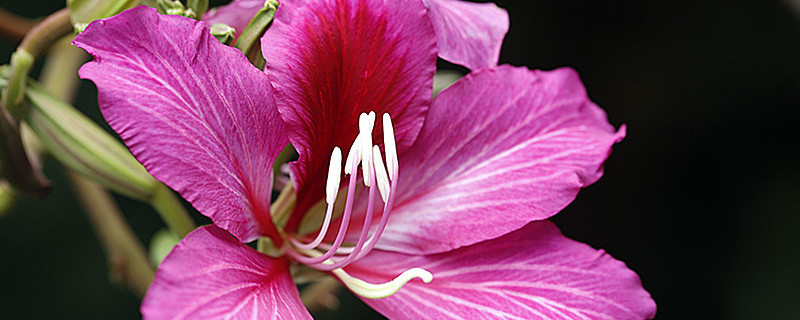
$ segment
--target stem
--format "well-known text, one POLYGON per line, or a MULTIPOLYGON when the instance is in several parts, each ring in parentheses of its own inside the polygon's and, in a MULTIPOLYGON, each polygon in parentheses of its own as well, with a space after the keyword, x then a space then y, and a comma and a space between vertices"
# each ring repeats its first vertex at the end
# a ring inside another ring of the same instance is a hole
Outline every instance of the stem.
POLYGON ((183 205, 175 196, 172 190, 161 183, 154 192, 150 202, 151 206, 155 209, 161 218, 171 230, 182 238, 197 227, 183 205))
POLYGON ((270 207, 270 211, 274 224, 279 227, 284 226, 288 220, 290 214, 294 208, 296 201, 296 194, 292 183, 288 183, 284 189, 281 192, 276 200, 270 207))
POLYGON ((63 9, 46 18, 31 29, 27 34, 18 48, 11 58, 7 87, 2 92, 0 112, 0 162, 2 162, 2 174, 21 193, 36 197, 42 197, 50 191, 50 184, 41 172, 34 169, 27 156, 21 140, 20 131, 18 120, 23 112, 21 107, 24 96, 26 80, 35 59, 54 41, 72 30, 68 9, 63 9))
POLYGON ((0 8, 0 34, 6 39, 15 43, 19 42, 23 39, 25 35, 35 24, 34 20, 19 16, 4 9, 0 8))
POLYGON ((27 77, 34 62, 35 58, 43 54, 56 40, 69 33, 73 30, 68 9, 62 9, 52 14, 37 24, 28 32, 20 45, 12 56, 10 66, 9 82, 7 87, 3 94, 2 100, 3 104, 8 111, 15 119, 19 119, 23 111, 20 107, 24 98, 25 85, 27 81, 27 77))
POLYGON ((84 210, 107 255, 112 279, 127 284, 139 297, 143 297, 154 276, 154 271, 150 264, 144 248, 132 231, 107 190, 73 172, 67 171, 68 176, 84 210))

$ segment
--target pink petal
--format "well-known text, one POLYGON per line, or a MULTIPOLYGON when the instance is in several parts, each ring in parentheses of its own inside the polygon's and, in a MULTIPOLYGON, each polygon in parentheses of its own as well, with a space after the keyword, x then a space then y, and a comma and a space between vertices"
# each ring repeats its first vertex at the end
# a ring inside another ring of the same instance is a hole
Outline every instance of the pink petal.
POLYGON ((430 10, 429 14, 436 32, 439 55, 442 59, 464 66, 472 70, 496 66, 498 61, 503 39, 509 28, 509 18, 507 12, 492 3, 477 3, 455 0, 422 0, 430 10))
POLYGON ((144 6, 132 9, 114 17, 94 22, 74 40, 75 44, 95 56, 95 60, 83 66, 80 71, 81 77, 94 81, 98 88, 98 98, 101 110, 112 128, 117 131, 140 162, 157 178, 179 192, 202 213, 243 241, 251 241, 261 234, 277 234, 270 218, 268 205, 271 197, 272 167, 275 158, 287 142, 267 76, 251 65, 237 49, 223 45, 212 36, 204 23, 181 17, 158 15, 155 10, 144 6))
POLYGON ((394 295, 381 299, 362 299, 368 304, 389 318, 462 319, 649 319, 655 316, 656 305, 648 293, 642 288, 639 277, 624 264, 604 252, 564 237, 552 223, 541 220, 502 237, 441 254, 415 256, 376 250, 345 270, 358 277, 375 283, 389 281, 397 274, 414 267, 424 268, 433 274, 433 281, 427 284, 417 280, 410 281, 394 295))
MULTIPOLYGON (((322 197, 331 152, 335 146, 341 147, 346 155, 358 131, 357 120, 360 113, 375 111, 379 118, 382 113, 388 113, 392 116, 399 149, 403 150, 412 144, 420 129, 432 94, 432 77, 435 67, 435 39, 430 21, 422 4, 416 1, 350 0, 309 0, 303 5, 299 3, 282 3, 274 23, 262 40, 262 48, 266 61, 266 71, 273 81, 279 111, 287 126, 290 140, 299 153, 299 160, 292 165, 293 180, 298 188, 298 202, 295 212, 302 213, 322 197)), ((292 231, 302 216, 294 215, 286 228, 292 231)), ((375 132, 375 141, 383 141, 379 120, 375 132)))
POLYGON ((505 66, 485 69, 472 73, 435 98, 424 126, 414 147, 400 157, 398 197, 386 230, 379 244, 380 248, 407 253, 430 253, 441 252, 500 236, 525 225, 531 221, 545 219, 557 213, 574 199, 579 190, 600 178, 604 161, 610 153, 611 146, 623 138, 624 128, 618 132, 609 124, 603 111, 589 100, 577 74, 570 68, 545 72, 505 66))
POLYGON ((264 6, 264 0, 235 0, 228 4, 211 9, 201 18, 210 26, 219 23, 227 24, 235 29, 237 38, 245 28, 258 10, 264 6))
POLYGON ((299 293, 290 275, 286 258, 274 259, 260 253, 233 238, 223 230, 212 225, 199 228, 191 233, 177 245, 161 264, 155 278, 142 303, 141 309, 144 319, 312 319, 300 299, 299 293))

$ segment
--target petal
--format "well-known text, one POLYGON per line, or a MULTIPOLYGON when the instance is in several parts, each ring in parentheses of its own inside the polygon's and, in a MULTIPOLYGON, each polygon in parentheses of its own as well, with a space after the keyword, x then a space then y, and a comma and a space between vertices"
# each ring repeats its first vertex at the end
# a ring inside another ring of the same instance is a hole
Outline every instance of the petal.
POLYGON ((502 237, 441 254, 414 256, 377 250, 346 269, 351 274, 367 281, 382 282, 407 269, 420 267, 433 273, 433 279, 428 285, 418 280, 410 281, 394 295, 378 300, 362 299, 369 305, 390 318, 465 319, 648 319, 654 317, 656 309, 654 301, 642 287, 639 277, 624 264, 604 252, 564 237, 551 222, 535 222, 502 237))
MULTIPOLYGON (((266 61, 266 72, 271 76, 280 113, 287 126, 290 140, 299 153, 299 160, 292 165, 292 178, 298 190, 298 202, 295 212, 302 213, 322 198, 331 151, 338 145, 346 155, 358 132, 358 116, 373 110, 379 118, 383 112, 392 115, 399 150, 403 150, 412 144, 422 125, 432 94, 432 78, 435 67, 435 39, 430 21, 422 4, 416 1, 352 0, 309 0, 309 1, 282 3, 274 23, 262 40, 262 48, 266 61)), ((379 120, 374 133, 374 141, 382 141, 382 129, 379 120)), ((287 226, 290 231, 299 221, 300 215, 294 215, 287 226)))
POLYGON ((176 190, 202 213, 243 241, 251 241, 261 234, 276 233, 268 212, 271 193, 272 163, 287 141, 267 76, 251 65, 238 50, 224 45, 211 36, 204 23, 176 16, 164 16, 147 7, 137 7, 112 18, 94 22, 73 42, 95 56, 95 60, 82 66, 80 76, 97 84, 100 108, 112 128, 117 131, 135 156, 157 178, 176 190))
POLYGON ((472 70, 496 66, 498 61, 503 39, 509 28, 509 18, 507 12, 492 3, 477 3, 455 0, 423 0, 429 9, 429 14, 437 36, 437 44, 440 58, 464 66, 472 70))
POLYGON ((236 38, 242 32, 256 13, 264 4, 265 0, 235 0, 228 4, 213 8, 204 14, 202 20, 206 22, 209 26, 213 25, 217 23, 222 23, 230 26, 234 28, 236 32, 236 38))
POLYGON ((589 100, 577 75, 571 68, 547 72, 502 66, 494 69, 484 69, 467 76, 435 97, 425 124, 414 147, 400 157, 398 196, 386 231, 381 239, 380 248, 409 253, 429 253, 440 252, 494 238, 519 228, 531 221, 545 219, 557 213, 573 200, 580 189, 596 181, 602 174, 602 165, 609 153, 612 145, 624 136, 624 129, 617 133, 607 120, 604 112, 589 100))
POLYGON ((300 299, 299 294, 290 274, 288 261, 284 258, 274 259, 260 253, 233 238, 223 230, 212 225, 199 228, 191 233, 177 245, 162 263, 142 303, 141 309, 144 319, 260 319, 264 318, 291 319, 312 319, 300 299))

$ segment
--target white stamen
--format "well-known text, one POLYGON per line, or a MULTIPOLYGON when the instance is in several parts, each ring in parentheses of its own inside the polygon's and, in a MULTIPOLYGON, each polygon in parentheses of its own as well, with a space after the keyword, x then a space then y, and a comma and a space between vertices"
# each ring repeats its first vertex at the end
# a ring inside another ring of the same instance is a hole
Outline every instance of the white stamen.
MULTIPOLYGON (((362 169, 364 180, 364 184, 368 187, 372 185, 372 177, 371 173, 372 169, 372 130, 371 130, 375 123, 369 123, 372 118, 374 121, 374 116, 372 116, 362 113, 359 119, 359 128, 360 132, 359 135, 361 139, 361 145, 362 169)), ((374 112, 370 113, 374 115, 374 112)))
POLYGON ((354 141, 348 153, 347 158, 345 162, 344 172, 348 175, 352 174, 351 170, 353 162, 360 162, 360 154, 356 152, 356 148, 360 148, 360 133, 354 141))
POLYGON ((332 153, 331 157, 326 188, 326 202, 331 205, 335 202, 339 187, 341 179, 342 153, 340 147, 335 147, 332 153))
POLYGON ((384 298, 392 295, 398 291, 409 281, 415 278, 419 278, 425 283, 430 283, 433 279, 433 275, 427 270, 420 268, 413 268, 406 271, 399 275, 394 279, 388 282, 380 284, 374 284, 351 276, 340 268, 332 271, 342 282, 346 286, 355 293, 363 297, 373 299, 384 298))
POLYGON ((387 202, 390 189, 390 182, 388 178, 380 152, 379 146, 373 146, 373 157, 376 176, 376 180, 383 202, 385 203, 387 202))
POLYGON ((387 169, 388 169, 389 178, 393 181, 398 177, 396 177, 398 162, 396 144, 396 142, 392 122, 389 114, 385 113, 383 116, 384 146, 385 146, 386 160, 387 169))

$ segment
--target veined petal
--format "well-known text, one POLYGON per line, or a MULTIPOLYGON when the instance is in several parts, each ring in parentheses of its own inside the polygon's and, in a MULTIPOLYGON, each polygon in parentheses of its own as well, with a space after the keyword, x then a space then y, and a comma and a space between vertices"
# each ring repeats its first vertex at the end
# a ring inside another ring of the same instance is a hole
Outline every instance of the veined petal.
POLYGON ((273 161, 288 141, 276 108, 267 76, 251 65, 238 50, 221 44, 211 35, 204 23, 181 17, 158 15, 154 9, 141 6, 108 19, 95 21, 73 41, 94 56, 95 60, 84 65, 80 71, 81 77, 92 80, 97 86, 100 108, 112 128, 118 132, 132 152, 151 174, 177 191, 216 224, 247 243, 260 235, 277 234, 269 214, 273 161))
MULTIPOLYGON (((358 133, 358 116, 373 111, 378 115, 389 113, 393 120, 398 149, 407 149, 414 141, 422 125, 432 93, 432 77, 434 72, 436 55, 434 33, 425 8, 419 1, 373 0, 310 0, 297 2, 282 3, 275 21, 262 40, 262 48, 266 61, 266 72, 271 76, 280 113, 286 124, 290 140, 299 153, 299 160, 291 165, 292 177, 298 191, 298 203, 294 213, 301 213, 323 198, 324 183, 331 152, 335 146, 342 147, 344 155, 358 133)), ((286 227, 291 231, 302 217, 295 214, 286 227)), ((378 142, 382 131, 378 122, 373 139, 378 142)))
POLYGON ((389 318, 469 319, 649 319, 655 316, 656 305, 648 293, 642 288, 639 277, 624 264, 604 252, 564 237, 550 221, 535 222, 502 237, 440 254, 416 256, 377 250, 345 269, 350 274, 367 281, 381 282, 404 270, 415 267, 426 269, 433 274, 433 281, 427 284, 417 280, 408 283, 392 296, 380 299, 361 299, 389 318))
POLYGON ((503 40, 509 28, 509 18, 507 12, 492 3, 478 3, 456 0, 423 0, 427 7, 437 36, 438 53, 441 58, 456 64, 462 65, 472 70, 496 66, 498 61, 503 40))
POLYGON ((312 319, 300 299, 299 294, 289 272, 288 261, 284 258, 274 259, 260 253, 233 238, 223 230, 212 225, 199 228, 191 233, 177 245, 161 264, 157 273, 142 303, 141 311, 145 319, 312 319))
POLYGON ((526 225, 530 221, 545 219, 557 213, 573 200, 580 189, 596 181, 602 174, 602 165, 613 145, 624 137, 624 128, 618 132, 609 124, 603 111, 589 100, 582 84, 574 71, 566 68, 547 72, 504 66, 491 69, 483 69, 469 75, 435 97, 425 124, 414 147, 400 157, 398 196, 388 226, 379 243, 379 248, 408 253, 436 253, 497 237, 526 225))
POLYGON ((206 12, 202 19, 204 21, 210 26, 220 22, 234 28, 236 32, 236 38, 242 32, 259 9, 264 6, 264 0, 235 0, 230 3, 222 6, 213 8, 206 12))

